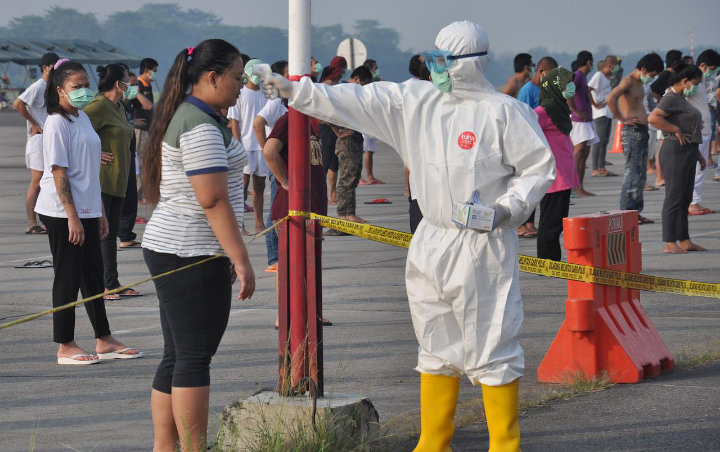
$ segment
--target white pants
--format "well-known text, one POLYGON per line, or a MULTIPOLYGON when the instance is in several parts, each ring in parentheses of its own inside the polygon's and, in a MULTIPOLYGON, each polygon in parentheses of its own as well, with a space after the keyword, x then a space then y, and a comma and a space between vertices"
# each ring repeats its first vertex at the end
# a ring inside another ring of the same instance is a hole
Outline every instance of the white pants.
MULTIPOLYGON (((700 204, 702 200, 701 191, 702 193, 702 188, 705 178, 705 170, 700 170, 700 164, 698 163, 696 168, 695 183, 694 187, 692 204, 700 204)), ((699 146, 699 150, 707 162, 709 155, 709 147, 710 143, 711 135, 702 135, 702 142, 699 146)))
POLYGON ((412 320, 419 347, 417 371, 434 375, 467 376, 473 384, 496 386, 507 384, 522 376, 524 369, 524 356, 519 340, 524 315, 519 283, 518 238, 514 229, 500 229, 486 234, 468 229, 447 229, 434 226, 422 220, 411 242, 406 265, 406 283, 412 320))

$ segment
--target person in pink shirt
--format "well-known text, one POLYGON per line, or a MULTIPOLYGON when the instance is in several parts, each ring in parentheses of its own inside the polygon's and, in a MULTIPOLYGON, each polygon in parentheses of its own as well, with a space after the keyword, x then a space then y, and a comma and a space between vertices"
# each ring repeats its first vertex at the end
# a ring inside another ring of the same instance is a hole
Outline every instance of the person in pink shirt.
POLYGON ((537 239, 537 257, 561 261, 561 250, 559 239, 562 229, 562 219, 568 216, 571 190, 580 184, 574 160, 573 147, 570 135, 573 125, 570 118, 570 109, 566 100, 573 90, 567 90, 567 86, 573 83, 574 74, 562 66, 550 71, 541 81, 539 97, 539 105, 535 110, 538 116, 538 121, 550 146, 556 162, 556 178, 540 202, 540 216, 537 239))

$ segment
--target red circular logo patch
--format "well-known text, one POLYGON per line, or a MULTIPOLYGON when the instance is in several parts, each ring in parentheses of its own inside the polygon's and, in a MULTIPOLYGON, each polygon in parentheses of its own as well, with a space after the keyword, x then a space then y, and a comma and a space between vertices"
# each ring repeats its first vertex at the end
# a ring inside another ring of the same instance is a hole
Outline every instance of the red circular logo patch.
POLYGON ((466 131, 459 135, 458 141, 458 145, 463 149, 468 150, 472 148, 475 144, 477 139, 474 133, 470 131, 466 131))

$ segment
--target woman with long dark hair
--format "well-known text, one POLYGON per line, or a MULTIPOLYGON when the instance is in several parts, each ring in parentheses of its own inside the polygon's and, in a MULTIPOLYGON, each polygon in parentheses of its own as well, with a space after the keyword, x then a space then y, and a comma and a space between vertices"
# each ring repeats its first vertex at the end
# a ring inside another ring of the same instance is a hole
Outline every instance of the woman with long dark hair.
POLYGON ((651 124, 663 132, 664 139, 660 151, 659 162, 665 177, 665 195, 662 212, 662 236, 665 243, 664 252, 671 254, 684 254, 690 251, 707 251, 703 247, 692 242, 689 237, 688 216, 688 209, 692 200, 697 162, 700 162, 701 169, 705 169, 706 161, 699 149, 699 145, 702 141, 702 114, 688 102, 686 97, 693 95, 702 79, 702 73, 696 66, 678 62, 669 78, 670 87, 647 119, 651 124))
MULTIPOLYGON (((100 182, 101 142, 88 117, 81 109, 93 98, 87 74, 81 64, 64 59, 58 61, 49 73, 45 101, 48 114, 43 133, 44 173, 40 182, 41 190, 35 210, 47 228, 54 268, 52 299, 54 308, 75 301, 79 290, 85 298, 103 292, 103 278, 100 242, 108 233, 108 225, 102 205, 100 182)), ((136 350, 127 348, 112 337, 103 299, 84 304, 96 336, 96 353, 92 354, 86 352, 74 342, 75 309, 67 309, 53 314, 53 340, 60 344, 57 354, 58 364, 94 364, 103 359, 136 358, 143 355, 136 350)))
POLYGON ((157 275, 213 257, 214 259, 155 281, 160 307, 160 319, 165 342, 163 358, 154 377, 151 401, 155 435, 154 451, 174 451, 179 438, 182 450, 205 451, 210 385, 209 364, 218 347, 228 322, 231 299, 231 284, 236 278, 242 283, 238 299, 251 298, 255 288, 255 278, 239 228, 244 210, 243 168, 247 159, 247 152, 225 125, 218 112, 235 104, 243 83, 243 62, 237 49, 222 39, 211 39, 180 52, 169 71, 152 124, 145 158, 144 177, 145 197, 156 206, 143 237, 144 256, 151 274, 157 275))
MULTIPOLYGON (((106 66, 99 66, 97 70, 99 78, 98 85, 99 94, 82 110, 89 116, 95 130, 100 138, 103 154, 100 178, 103 205, 107 216, 109 232, 102 242, 102 252, 105 290, 109 291, 121 287, 118 277, 117 260, 117 232, 119 227, 123 203, 127 190, 130 167, 130 145, 134 134, 132 126, 128 123, 122 101, 130 89, 128 69, 122 64, 111 64, 106 66)), ((137 296, 141 294, 130 287, 116 294, 109 294, 103 297, 107 300, 116 300, 123 296, 137 296)))

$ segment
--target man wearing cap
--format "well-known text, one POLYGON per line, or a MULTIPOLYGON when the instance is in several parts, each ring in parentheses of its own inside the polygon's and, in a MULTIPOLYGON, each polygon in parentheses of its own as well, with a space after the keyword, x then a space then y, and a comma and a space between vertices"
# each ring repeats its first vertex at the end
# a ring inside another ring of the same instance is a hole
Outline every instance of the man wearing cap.
POLYGON ((22 116, 27 120, 26 166, 31 172, 30 182, 26 196, 26 208, 28 223, 26 234, 47 234, 45 228, 39 225, 34 209, 40 190, 40 180, 44 170, 42 142, 42 137, 44 122, 48 115, 45 106, 45 92, 50 71, 59 59, 57 54, 51 52, 43 55, 40 62, 42 77, 29 86, 14 102, 13 107, 22 116))

